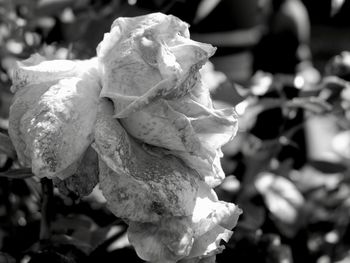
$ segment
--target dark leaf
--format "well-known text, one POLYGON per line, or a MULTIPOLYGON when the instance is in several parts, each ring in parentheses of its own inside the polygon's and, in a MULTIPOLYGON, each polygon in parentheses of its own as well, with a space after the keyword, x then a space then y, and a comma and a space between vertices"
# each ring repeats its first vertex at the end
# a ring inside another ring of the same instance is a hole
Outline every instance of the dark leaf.
POLYGON ((0 172, 0 177, 6 177, 12 179, 24 179, 29 178, 34 176, 34 174, 32 172, 31 168, 21 168, 19 169, 14 169, 1 173, 0 172))
POLYGON ((36 253, 32 255, 30 260, 29 263, 49 263, 47 262, 54 263, 82 263, 86 262, 86 257, 85 253, 84 253, 73 245, 61 244, 54 244, 56 245, 49 246, 43 250, 36 253))
POLYGON ((0 133, 0 152, 4 153, 5 154, 13 159, 16 159, 16 152, 11 140, 8 136, 2 133, 0 133))
POLYGON ((2 252, 0 252, 0 263, 14 263, 16 262, 14 258, 6 253, 2 252))

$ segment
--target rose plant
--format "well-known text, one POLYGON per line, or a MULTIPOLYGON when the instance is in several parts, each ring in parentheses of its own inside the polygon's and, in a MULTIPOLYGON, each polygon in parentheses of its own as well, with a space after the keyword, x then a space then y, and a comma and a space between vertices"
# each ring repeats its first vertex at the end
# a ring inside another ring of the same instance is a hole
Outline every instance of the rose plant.
POLYGON ((64 182, 82 196, 88 194, 98 182, 110 210, 128 224, 128 238, 139 256, 146 261, 157 262, 215 262, 215 255, 223 250, 221 240, 228 242, 241 211, 238 207, 231 203, 219 201, 213 189, 224 180, 224 173, 220 165, 221 147, 233 138, 237 129, 237 120, 233 109, 214 109, 209 93, 202 85, 199 70, 216 49, 210 45, 190 40, 187 24, 173 16, 156 13, 133 18, 118 18, 97 48, 97 57, 89 60, 47 60, 39 54, 19 63, 13 72, 13 91, 15 95, 10 111, 9 132, 22 166, 31 167, 35 176, 53 179, 57 185, 64 182))

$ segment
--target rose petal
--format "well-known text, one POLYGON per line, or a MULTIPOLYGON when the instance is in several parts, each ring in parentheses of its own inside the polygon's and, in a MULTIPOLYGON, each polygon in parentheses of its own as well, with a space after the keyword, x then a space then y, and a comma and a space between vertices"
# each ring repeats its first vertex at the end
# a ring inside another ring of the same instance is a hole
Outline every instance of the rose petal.
POLYGON ((233 138, 237 131, 237 118, 234 109, 230 108, 217 110, 213 108, 206 107, 192 99, 189 95, 179 100, 174 100, 169 103, 174 110, 185 115, 189 119, 191 120, 191 125, 198 138, 205 147, 211 151, 215 151, 233 138))
MULTIPOLYGON (((37 84, 46 82, 57 81, 63 78, 72 77, 82 74, 82 69, 79 63, 71 60, 47 60, 43 57, 38 54, 34 54, 29 58, 17 63, 16 67, 12 71, 12 80, 13 84, 11 88, 12 92, 16 92, 20 89, 29 85, 37 84)), ((89 64, 89 68, 91 68, 90 63, 96 63, 90 60, 89 64)))
POLYGON ((191 124, 190 119, 180 112, 173 109, 167 101, 162 100, 146 108, 142 111, 129 115, 129 117, 121 120, 122 125, 128 130, 132 136, 145 142, 151 145, 162 147, 170 150, 183 151, 191 153, 196 155, 205 156, 205 153, 191 124))
POLYGON ((21 89, 15 94, 13 102, 10 108, 9 121, 9 135, 15 147, 19 160, 22 165, 27 167, 31 165, 31 160, 30 156, 25 155, 26 144, 24 140, 23 135, 20 130, 22 116, 31 108, 37 103, 40 98, 50 87, 52 83, 48 83, 32 85, 26 89, 21 89))
POLYGON ((196 200, 196 204, 193 210, 191 221, 193 223, 195 236, 199 237, 213 229, 214 227, 219 226, 223 227, 227 229, 232 229, 236 225, 238 217, 242 212, 237 206, 232 203, 223 202, 218 200, 216 193, 207 185, 201 182, 199 186, 198 192, 196 200))
POLYGON ((162 147, 170 151, 174 155, 181 158, 188 166, 196 170, 205 180, 210 186, 214 187, 221 183, 224 177, 220 162, 222 155, 220 148, 226 143, 233 138, 237 130, 237 121, 234 109, 217 110, 205 107, 194 100, 189 95, 181 99, 170 101, 161 100, 143 109, 142 111, 131 114, 126 118, 120 120, 123 125, 134 137, 154 146, 162 147))
POLYGON ((98 49, 98 56, 103 69, 103 89, 100 96, 111 98, 115 103, 115 113, 118 118, 123 118, 136 111, 140 110, 163 97, 171 98, 180 97, 187 93, 198 80, 198 70, 216 50, 210 45, 189 40, 188 25, 177 18, 158 13, 148 15, 134 18, 122 18, 115 21, 109 34, 106 34, 98 49))
POLYGON ((199 176, 196 172, 186 166, 178 159, 170 155, 166 155, 159 149, 150 148, 136 141, 128 135, 116 119, 113 118, 113 105, 105 99, 101 99, 95 130, 95 140, 94 147, 101 157, 100 167, 101 171, 100 178, 100 186, 106 198, 113 213, 119 217, 126 218, 134 221, 149 222, 154 222, 165 216, 185 216, 191 214, 194 204, 195 193, 197 192, 199 176))
MULTIPOLYGON (((92 60, 76 63, 77 77, 67 77, 57 81, 54 72, 55 63, 52 63, 48 73, 52 78, 40 78, 44 75, 43 62, 33 67, 41 68, 37 77, 35 69, 29 71, 24 67, 25 77, 25 86, 18 90, 10 110, 9 127, 9 134, 13 141, 21 163, 27 166, 31 166, 34 174, 40 177, 58 177, 63 179, 74 173, 77 167, 77 162, 85 151, 92 141, 92 131, 96 116, 99 90, 100 92, 99 80, 94 71, 96 63, 92 60)), ((58 73, 59 78, 63 77, 62 73, 58 73)), ((17 74, 18 79, 22 74, 17 74)))
POLYGON ((97 154, 90 146, 86 151, 79 163, 78 167, 73 175, 64 180, 61 180, 57 178, 54 178, 54 182, 56 187, 58 187, 59 191, 63 194, 68 196, 73 195, 77 197, 82 197, 90 194, 94 188, 98 183, 98 173, 99 175, 98 158, 97 154))
POLYGON ((185 217, 179 217, 163 218, 158 224, 149 223, 130 222, 128 232, 129 241, 135 247, 136 251, 141 258, 148 261, 157 262, 176 262, 181 259, 186 258, 209 257, 221 252, 225 248, 220 244, 221 240, 228 241, 232 233, 231 229, 236 225, 238 218, 242 211, 233 204, 218 201, 215 193, 206 184, 201 183, 196 199, 196 203, 191 216, 185 217))
POLYGON ((147 261, 156 262, 167 262, 169 263, 176 262, 182 258, 186 257, 190 252, 193 242, 193 234, 189 226, 189 224, 184 218, 165 218, 158 224, 130 222, 128 230, 128 238, 130 242, 134 247, 139 257, 147 261))

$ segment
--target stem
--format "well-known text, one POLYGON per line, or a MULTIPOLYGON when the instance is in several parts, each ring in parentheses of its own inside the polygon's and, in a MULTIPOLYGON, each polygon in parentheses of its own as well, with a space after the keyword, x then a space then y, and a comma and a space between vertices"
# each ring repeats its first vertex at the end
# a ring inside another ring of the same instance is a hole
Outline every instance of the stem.
POLYGON ((41 217, 40 236, 40 241, 44 243, 50 239, 51 235, 51 224, 53 217, 53 210, 54 212, 53 205, 53 184, 51 179, 43 178, 42 180, 41 178, 42 196, 42 204, 41 211, 42 219, 41 217))

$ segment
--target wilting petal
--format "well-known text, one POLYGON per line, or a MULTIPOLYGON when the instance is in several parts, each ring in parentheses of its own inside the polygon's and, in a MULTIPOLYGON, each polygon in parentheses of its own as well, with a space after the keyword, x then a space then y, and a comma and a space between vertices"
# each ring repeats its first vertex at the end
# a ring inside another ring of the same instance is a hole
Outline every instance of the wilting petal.
MULTIPOLYGON (((221 252, 225 247, 220 244, 221 240, 228 241, 232 234, 231 230, 236 224, 241 211, 234 204, 218 201, 216 195, 206 184, 200 183, 198 192, 196 198, 196 203, 192 215, 185 217, 180 217, 162 218, 160 222, 156 224, 152 223, 146 223, 130 222, 128 232, 129 240, 134 247, 139 256, 145 260, 153 262, 176 262, 181 259, 188 258, 209 257, 221 252)), ((193 261, 198 263, 198 260, 193 261)))
MULTIPOLYGON (((25 60, 18 62, 16 66, 12 71, 12 84, 11 91, 16 92, 20 89, 29 85, 31 85, 48 82, 57 81, 64 78, 78 76, 84 73, 80 63, 70 60, 47 60, 43 57, 38 54, 34 54, 29 58, 25 60)), ((92 66, 88 66, 91 70, 92 66)))
POLYGON ((92 130, 96 118, 99 90, 100 92, 99 79, 96 73, 96 64, 94 60, 75 62, 76 76, 71 77, 69 71, 66 75, 60 67, 56 76, 54 72, 56 63, 65 64, 61 61, 47 61, 17 69, 14 81, 24 86, 17 86, 14 102, 10 108, 9 127, 9 133, 18 153, 20 162, 26 166, 31 166, 34 174, 40 177, 58 177, 63 179, 74 173, 83 154, 92 141, 92 130), (47 78, 43 77, 46 66, 50 66, 47 78))
POLYGON ((148 147, 142 143, 138 142, 128 135, 116 119, 113 118, 113 106, 107 99, 101 99, 95 130, 95 141, 94 146, 101 158, 100 165, 100 186, 111 210, 115 214, 119 217, 126 218, 133 221, 148 222, 155 222, 166 216, 186 216, 191 214, 193 209, 196 194, 198 186, 199 177, 197 173, 183 164, 180 160, 173 156, 164 154, 161 150, 148 147))
POLYGON ((144 223, 130 222, 128 230, 128 238, 130 242, 134 247, 139 257, 147 261, 156 262, 162 262, 171 263, 176 262, 182 258, 186 257, 190 252, 194 241, 193 232, 190 227, 190 225, 185 218, 165 218, 158 224, 144 223))

